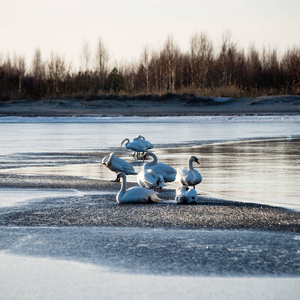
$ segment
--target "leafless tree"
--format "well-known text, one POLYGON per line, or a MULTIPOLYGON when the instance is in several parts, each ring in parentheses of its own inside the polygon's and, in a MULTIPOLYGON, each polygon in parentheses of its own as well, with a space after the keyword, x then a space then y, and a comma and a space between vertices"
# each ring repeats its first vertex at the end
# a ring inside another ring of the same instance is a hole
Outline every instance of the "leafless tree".
POLYGON ((25 56, 20 56, 14 55, 14 68, 16 71, 18 78, 18 93, 21 94, 22 92, 22 82, 26 71, 26 67, 25 56))
POLYGON ((174 92, 175 90, 176 69, 177 65, 177 60, 179 53, 179 48, 177 44, 175 42, 172 36, 169 36, 161 53, 161 59, 164 61, 166 69, 166 74, 164 71, 166 78, 165 85, 165 89, 174 92))
POLYGON ((91 53, 89 45, 90 44, 86 41, 84 41, 82 45, 82 50, 80 58, 81 64, 81 68, 83 72, 88 73, 90 71, 91 57, 91 53))
POLYGON ((213 58, 213 46, 211 41, 209 40, 207 35, 203 33, 199 35, 194 35, 191 40, 190 48, 191 66, 191 74, 192 86, 195 85, 201 88, 207 86, 208 74, 210 68, 212 64, 213 58))
POLYGON ((50 82, 50 88, 55 95, 57 95, 61 92, 60 87, 63 82, 66 78, 66 77, 70 70, 70 66, 67 65, 65 61, 64 57, 60 57, 58 54, 54 55, 53 51, 47 65, 48 78, 50 82))
POLYGON ((104 87, 105 80, 107 76, 108 70, 108 64, 109 58, 108 51, 105 46, 101 38, 99 38, 95 57, 96 71, 99 77, 100 89, 103 89, 104 87))

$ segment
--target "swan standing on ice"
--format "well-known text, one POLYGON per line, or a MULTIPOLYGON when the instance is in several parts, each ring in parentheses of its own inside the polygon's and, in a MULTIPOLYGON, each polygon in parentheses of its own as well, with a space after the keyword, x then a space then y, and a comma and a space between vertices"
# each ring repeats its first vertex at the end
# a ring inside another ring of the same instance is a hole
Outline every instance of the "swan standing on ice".
POLYGON ((121 143, 121 147, 125 142, 125 147, 128 149, 133 150, 134 152, 133 156, 136 156, 138 160, 139 156, 139 153, 145 153, 147 150, 144 144, 139 141, 140 140, 135 140, 131 142, 130 141, 128 138, 125 138, 121 143))
POLYGON ((152 143, 146 140, 145 139, 143 136, 139 135, 137 135, 137 137, 133 139, 133 141, 137 141, 141 143, 143 145, 144 145, 147 150, 150 149, 154 148, 153 147, 152 143))
MULTIPOLYGON (((134 169, 129 163, 122 159, 114 156, 116 155, 113 152, 103 158, 102 160, 102 164, 112 171, 118 174, 118 173, 122 172, 126 174, 127 175, 135 175, 137 174, 134 169)), ((115 180, 115 181, 119 181, 118 175, 117 177, 115 180)))
POLYGON ((118 174, 118 177, 122 179, 121 182, 121 188, 119 192, 116 197, 117 202, 120 203, 139 203, 152 202, 156 203, 163 200, 157 196, 157 192, 144 188, 140 187, 132 187, 128 189, 127 188, 127 184, 126 177, 125 173, 122 172, 118 174))
POLYGON ((150 169, 146 169, 148 170, 142 170, 142 171, 138 173, 137 180, 138 184, 142 187, 150 189, 161 188, 165 186, 163 176, 159 174, 157 174, 154 170, 150 169))
POLYGON ((184 204, 197 203, 198 197, 198 195, 195 189, 190 189, 189 191, 189 187, 185 185, 182 186, 176 190, 176 194, 175 201, 180 204, 184 204))
POLYGON ((193 162, 200 164, 197 157, 193 156, 191 156, 188 161, 188 169, 182 168, 178 168, 177 171, 175 182, 180 183, 183 185, 189 186, 193 186, 193 188, 202 181, 202 177, 200 173, 196 170, 195 170, 193 166, 193 162))
POLYGON ((176 170, 172 167, 164 163, 158 162, 157 161, 157 157, 154 153, 150 152, 148 152, 144 155, 143 159, 145 160, 147 157, 151 157, 154 159, 153 160, 147 163, 145 163, 143 168, 144 170, 148 169, 152 169, 153 170, 157 173, 163 176, 165 182, 171 182, 175 180, 176 174, 176 170))

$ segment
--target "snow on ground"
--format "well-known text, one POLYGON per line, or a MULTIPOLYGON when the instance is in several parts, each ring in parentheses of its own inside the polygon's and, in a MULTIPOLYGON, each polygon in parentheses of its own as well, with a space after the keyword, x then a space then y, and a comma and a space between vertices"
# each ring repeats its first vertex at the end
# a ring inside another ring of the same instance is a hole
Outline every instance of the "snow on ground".
POLYGON ((300 278, 246 277, 203 277, 138 275, 122 273, 113 273, 106 269, 98 266, 70 261, 12 255, 5 252, 0 252, 0 299, 8 300, 13 299, 45 299, 129 299, 245 299, 300 299, 300 278))

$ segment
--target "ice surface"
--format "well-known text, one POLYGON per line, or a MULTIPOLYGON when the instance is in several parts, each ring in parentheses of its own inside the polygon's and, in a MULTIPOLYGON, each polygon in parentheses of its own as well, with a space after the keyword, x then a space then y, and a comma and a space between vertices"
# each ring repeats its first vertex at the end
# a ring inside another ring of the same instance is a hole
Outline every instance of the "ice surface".
POLYGON ((3 251, 0 255, 0 298, 5 300, 18 299, 52 299, 159 299, 238 299, 265 299, 300 299, 300 278, 249 277, 207 277, 185 276, 167 276, 135 275, 123 273, 113 273, 102 267, 70 261, 12 255, 3 251))
POLYGON ((49 117, 43 116, 33 117, 11 116, 0 116, 0 123, 175 123, 190 123, 223 122, 300 122, 300 115, 264 115, 242 116, 234 115, 236 116, 214 116, 210 115, 206 116, 158 116, 157 117, 153 116, 149 117, 143 116, 100 116, 82 115, 84 116, 68 117, 49 117))

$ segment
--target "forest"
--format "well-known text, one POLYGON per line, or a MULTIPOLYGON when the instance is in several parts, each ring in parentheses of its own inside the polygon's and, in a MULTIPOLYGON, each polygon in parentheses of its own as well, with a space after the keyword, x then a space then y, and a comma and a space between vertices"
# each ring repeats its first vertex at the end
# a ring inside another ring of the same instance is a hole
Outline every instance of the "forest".
POLYGON ((0 56, 0 101, 8 101, 18 99, 35 99, 72 98, 83 97, 87 99, 91 97, 102 97, 112 95, 126 95, 130 96, 155 94, 160 95, 169 93, 184 94, 195 94, 201 96, 230 97, 251 97, 263 95, 282 94, 300 94, 300 47, 296 46, 286 50, 281 56, 276 49, 258 51, 253 44, 247 51, 240 49, 230 36, 224 35, 219 47, 215 47, 209 37, 204 32, 191 37, 188 51, 183 52, 172 36, 167 38, 162 48, 158 51, 151 51, 146 46, 135 63, 121 62, 114 64, 110 62, 108 49, 100 38, 92 56, 88 43, 83 44, 81 56, 81 67, 76 71, 68 61, 61 55, 52 53, 49 59, 43 60, 41 50, 36 48, 31 62, 27 64, 24 56, 14 55, 0 56))

